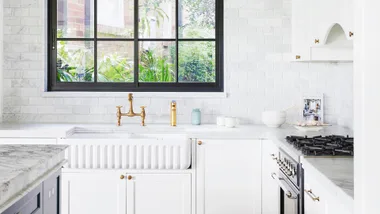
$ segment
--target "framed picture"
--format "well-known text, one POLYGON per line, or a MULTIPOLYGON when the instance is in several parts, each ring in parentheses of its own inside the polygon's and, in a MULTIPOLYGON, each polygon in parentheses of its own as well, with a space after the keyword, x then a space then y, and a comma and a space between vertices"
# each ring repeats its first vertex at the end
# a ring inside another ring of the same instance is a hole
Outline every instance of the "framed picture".
POLYGON ((324 123, 324 118, 323 103, 324 105, 323 98, 323 94, 315 96, 305 96, 303 97, 303 101, 302 118, 304 122, 309 123, 313 123, 318 122, 322 124, 324 123))

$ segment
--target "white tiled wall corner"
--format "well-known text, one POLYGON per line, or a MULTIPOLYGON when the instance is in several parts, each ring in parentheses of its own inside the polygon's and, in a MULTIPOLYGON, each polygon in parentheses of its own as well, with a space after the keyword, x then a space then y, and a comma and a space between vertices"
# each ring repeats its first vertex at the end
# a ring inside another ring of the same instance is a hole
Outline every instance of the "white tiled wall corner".
MULTIPOLYGON (((190 123, 190 113, 193 108, 202 108, 202 120, 206 123, 213 123, 217 115, 230 115, 242 118, 244 123, 261 123, 261 112, 265 110, 280 110, 300 104, 302 95, 307 94, 325 93, 325 117, 327 122, 332 123, 342 122, 351 127, 353 114, 353 68, 352 63, 335 64, 331 63, 290 63, 286 61, 290 57, 291 45, 291 0, 225 0, 225 72, 226 92, 228 96, 220 96, 216 98, 198 97, 178 98, 178 117, 179 123, 190 123)), ((128 105, 126 97, 110 94, 88 97, 72 95, 63 97, 49 96, 44 92, 45 64, 46 55, 45 51, 45 0, 4 0, 4 82, 3 86, 4 94, 4 106, 3 111, 4 121, 30 122, 107 123, 115 122, 115 105, 128 105)), ((147 123, 159 122, 168 123, 170 97, 145 96, 139 98, 138 93, 135 97, 135 104, 136 112, 140 105, 147 105, 147 123)), ((293 108, 289 113, 289 120, 294 122, 298 117, 300 111, 293 108)), ((123 123, 139 123, 139 118, 125 118, 123 123)))

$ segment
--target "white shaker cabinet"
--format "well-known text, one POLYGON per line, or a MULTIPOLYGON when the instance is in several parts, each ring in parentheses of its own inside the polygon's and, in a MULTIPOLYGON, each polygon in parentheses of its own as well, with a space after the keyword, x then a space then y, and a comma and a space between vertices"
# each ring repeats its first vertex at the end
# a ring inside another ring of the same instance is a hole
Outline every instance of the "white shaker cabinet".
POLYGON ((276 158, 278 157, 279 151, 278 147, 268 140, 264 140, 262 143, 262 214, 280 214, 280 188, 276 182, 271 176, 272 173, 276 173, 278 170, 278 166, 276 163, 276 158))
POLYGON ((125 170, 116 170, 114 171, 102 171, 82 172, 74 173, 70 172, 62 173, 62 213, 65 214, 103 214, 107 213, 114 214, 150 214, 154 213, 171 214, 191 214, 191 174, 186 173, 180 174, 167 173, 157 174, 126 174, 122 172, 125 170))
POLYGON ((191 174, 129 174, 127 178, 127 196, 126 200, 127 204, 127 214, 150 214, 154 213, 161 214, 191 214, 191 174))
POLYGON ((310 24, 309 22, 310 27, 310 31, 309 44, 312 46, 320 46, 325 44, 329 31, 332 26, 334 22, 339 21, 334 18, 334 14, 338 11, 335 8, 338 1, 336 0, 330 1, 332 0, 303 0, 310 2, 310 24))
POLYGON ((215 139, 211 140, 205 139, 198 139, 197 143, 196 174, 196 186, 197 214, 229 214, 233 213, 244 214, 257 214, 261 213, 261 140, 229 140, 215 139))
POLYGON ((311 43, 310 28, 310 5, 309 7, 310 1, 308 0, 293 0, 292 3, 292 51, 293 55, 292 57, 292 61, 310 61, 310 47, 311 43))
POLYGON ((107 213, 118 214, 126 214, 126 187, 127 183, 125 179, 120 179, 120 173, 115 171, 115 172, 110 171, 108 172, 100 172, 62 173, 62 189, 61 193, 62 199, 62 214, 82 214, 86 213, 97 214, 103 214, 107 213))

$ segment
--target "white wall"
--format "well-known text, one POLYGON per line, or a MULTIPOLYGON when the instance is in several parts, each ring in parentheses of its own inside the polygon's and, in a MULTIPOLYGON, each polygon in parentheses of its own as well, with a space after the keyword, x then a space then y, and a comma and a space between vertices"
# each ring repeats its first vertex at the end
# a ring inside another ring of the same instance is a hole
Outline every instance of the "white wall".
POLYGON ((3 82, 3 34, 4 36, 3 29, 3 17, 4 19, 3 10, 3 1, 1 0, 0 3, 0 122, 2 122, 3 117, 3 87, 4 89, 3 82))
MULTIPOLYGON (((216 116, 221 114, 238 116, 244 118, 243 122, 254 123, 260 123, 262 111, 268 109, 283 109, 299 103, 303 94, 325 93, 325 118, 327 122, 336 124, 338 120, 352 122, 353 107, 352 88, 353 68, 351 63, 343 64, 309 63, 289 63, 288 60, 294 57, 290 54, 291 40, 291 0, 225 0, 225 71, 227 98, 205 98, 195 97, 188 99, 178 99, 178 117, 179 123, 190 123, 190 113, 193 108, 202 108, 204 122, 214 122, 216 116)), ((5 96, 4 121, 41 122, 95 122, 106 123, 115 122, 115 105, 127 105, 127 97, 118 97, 111 94, 106 97, 81 97, 74 95, 70 97, 43 97, 45 63, 44 32, 45 25, 44 16, 44 0, 4 0, 5 16, 5 61, 4 86, 5 96)), ((136 106, 147 105, 147 122, 168 122, 169 108, 169 101, 176 97, 159 98, 155 97, 140 98, 135 95, 136 106)), ((127 118, 124 122, 138 122, 138 119, 127 118)))
POLYGON ((355 0, 356 4, 355 19, 355 31, 354 82, 355 100, 354 105, 355 109, 354 113, 355 147, 355 181, 354 185, 355 189, 355 214, 378 214, 380 209, 379 207, 380 177, 379 167, 377 159, 379 155, 380 146, 378 136, 379 136, 380 106, 380 95, 379 97, 380 86, 379 82, 380 78, 380 74, 379 70, 380 64, 380 57, 378 53, 380 49, 379 37, 380 31, 380 27, 378 23, 380 16, 379 12, 380 8, 380 2, 375 0, 355 0))

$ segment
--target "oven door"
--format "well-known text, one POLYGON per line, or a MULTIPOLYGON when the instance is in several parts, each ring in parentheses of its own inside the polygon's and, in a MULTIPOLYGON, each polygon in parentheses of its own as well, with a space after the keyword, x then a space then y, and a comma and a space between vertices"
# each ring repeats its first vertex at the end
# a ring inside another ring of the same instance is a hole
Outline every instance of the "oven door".
POLYGON ((278 173, 272 173, 271 175, 272 177, 277 183, 280 188, 280 214, 303 214, 301 211, 299 201, 300 203, 299 191, 287 178, 280 170, 278 173))

